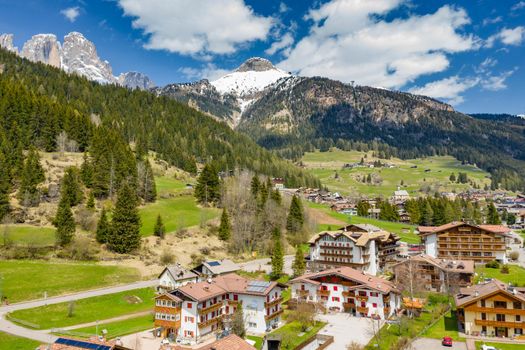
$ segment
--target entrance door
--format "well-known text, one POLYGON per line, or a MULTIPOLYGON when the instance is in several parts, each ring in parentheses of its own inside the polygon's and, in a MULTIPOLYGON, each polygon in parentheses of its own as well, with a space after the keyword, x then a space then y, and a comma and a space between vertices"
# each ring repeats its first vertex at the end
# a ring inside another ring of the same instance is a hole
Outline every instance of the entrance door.
POLYGON ((497 327, 496 330, 496 336, 499 337, 508 337, 508 328, 504 327, 497 327))

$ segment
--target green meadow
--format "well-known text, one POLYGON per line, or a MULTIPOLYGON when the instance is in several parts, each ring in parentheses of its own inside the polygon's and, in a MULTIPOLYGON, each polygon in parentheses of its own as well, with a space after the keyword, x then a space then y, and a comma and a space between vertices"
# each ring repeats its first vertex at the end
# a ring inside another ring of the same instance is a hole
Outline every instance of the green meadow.
POLYGON ((43 227, 15 224, 17 225, 0 225, 0 246, 3 246, 7 244, 11 244, 19 246, 47 246, 54 245, 55 241, 55 227, 43 227))

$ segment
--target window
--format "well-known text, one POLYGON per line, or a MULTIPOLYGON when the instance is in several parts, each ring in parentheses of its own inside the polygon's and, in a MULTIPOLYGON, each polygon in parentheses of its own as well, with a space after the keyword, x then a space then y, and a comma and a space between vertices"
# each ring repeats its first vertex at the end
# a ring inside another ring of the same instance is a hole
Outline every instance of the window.
POLYGON ((485 301, 486 300, 481 300, 481 307, 485 307, 486 306, 485 301))
POLYGON ((378 295, 378 293, 376 292, 372 292, 371 291, 370 296, 375 297, 379 296, 378 295))
POLYGON ((507 308, 507 302, 501 301, 494 301, 494 308, 507 308))
POLYGON ((522 309, 522 305, 521 302, 513 302, 513 308, 516 309, 522 309))
POLYGON ((305 290, 305 285, 303 284, 301 284, 301 290, 305 290))
POLYGON ((192 323, 194 323, 194 317, 186 316, 185 317, 185 322, 192 323))
POLYGON ((518 334, 521 335, 523 334, 523 330, 520 328, 516 328, 515 327, 514 332, 517 336, 518 334))
POLYGON ((367 296, 367 295, 366 291, 359 291, 359 296, 367 296))
POLYGON ((375 308, 377 308, 377 303, 372 303, 372 306, 375 308))
POLYGON ((192 303, 187 303, 187 307, 191 309, 192 307, 192 303))
POLYGON ((333 286, 333 290, 336 291, 338 290, 338 286, 333 286))
POLYGON ((521 320, 521 316, 520 315, 516 315, 515 317, 515 321, 518 322, 522 321, 521 320))
POLYGON ((238 295, 236 294, 233 295, 233 300, 236 301, 238 301, 238 295))
POLYGON ((332 301, 337 302, 341 301, 340 300, 340 298, 338 297, 332 297, 332 301))

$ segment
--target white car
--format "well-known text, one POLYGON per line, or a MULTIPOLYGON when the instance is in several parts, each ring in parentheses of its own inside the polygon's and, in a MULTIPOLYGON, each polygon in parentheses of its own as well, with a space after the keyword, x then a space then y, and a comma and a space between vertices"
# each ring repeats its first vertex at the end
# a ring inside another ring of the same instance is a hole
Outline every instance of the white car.
POLYGON ((481 350, 498 350, 493 346, 491 346, 483 344, 481 347, 481 350))

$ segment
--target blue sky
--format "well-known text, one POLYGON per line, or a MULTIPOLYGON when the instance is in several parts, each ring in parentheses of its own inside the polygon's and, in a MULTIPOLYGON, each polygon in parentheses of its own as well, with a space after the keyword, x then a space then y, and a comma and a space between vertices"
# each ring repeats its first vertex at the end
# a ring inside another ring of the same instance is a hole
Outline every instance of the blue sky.
POLYGON ((109 61, 115 74, 133 70, 145 73, 158 85, 207 78, 213 79, 236 67, 249 57, 256 56, 266 57, 283 69, 305 76, 320 75, 347 82, 425 94, 453 104, 458 110, 469 113, 482 112, 525 114, 525 0, 430 1, 402 0, 323 0, 319 1, 273 0, 98 0, 28 1, 0 0, 0 33, 14 33, 16 45, 20 48, 31 35, 39 33, 55 33, 60 41, 69 31, 79 31, 95 43, 100 57, 109 61))

